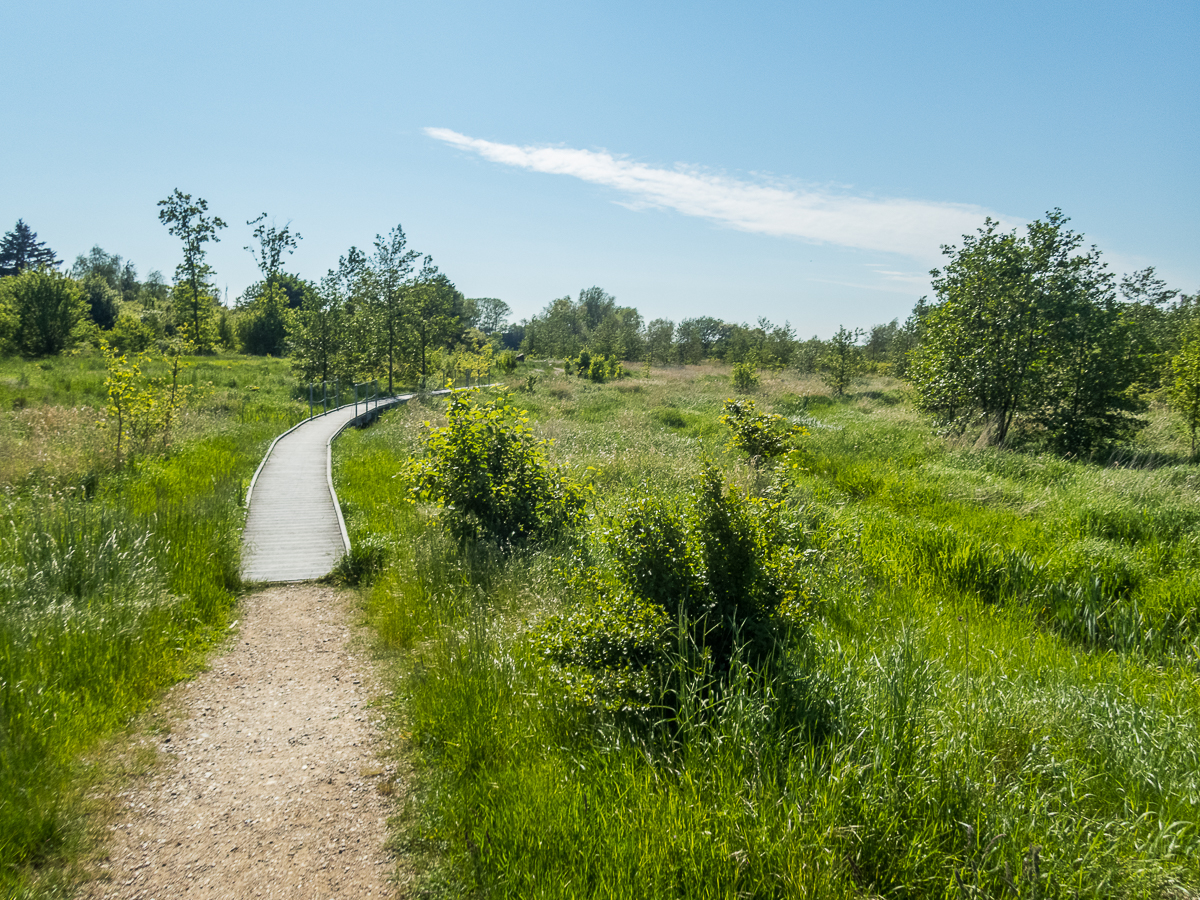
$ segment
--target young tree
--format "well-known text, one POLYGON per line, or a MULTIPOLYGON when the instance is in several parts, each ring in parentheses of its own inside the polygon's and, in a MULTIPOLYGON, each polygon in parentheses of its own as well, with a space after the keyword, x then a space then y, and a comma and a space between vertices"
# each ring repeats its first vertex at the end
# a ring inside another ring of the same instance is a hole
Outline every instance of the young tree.
POLYGON ((292 317, 288 295, 283 287, 281 267, 284 254, 292 254, 301 238, 300 234, 290 232, 290 224, 281 229, 263 224, 267 215, 264 211, 258 218, 247 221, 247 225, 256 225, 253 234, 258 243, 258 248, 248 245, 244 248, 254 257, 263 275, 263 281, 247 290, 243 297, 244 312, 238 323, 238 337, 244 352, 249 354, 281 356, 286 353, 289 324, 292 317))
POLYGON ((281 272, 283 254, 292 255, 302 237, 299 233, 290 233, 290 223, 279 230, 273 223, 269 227, 264 223, 268 213, 263 212, 259 217, 247 221, 247 225, 256 225, 252 233, 258 244, 258 249, 248 244, 244 248, 253 256, 261 271, 268 287, 274 286, 278 280, 281 272))
POLYGON ((1171 367, 1172 381, 1169 394, 1170 403, 1182 416, 1189 430, 1191 441, 1191 457, 1196 459, 1196 439, 1197 431, 1200 426, 1200 329, 1193 327, 1185 340, 1179 353, 1173 357, 1171 367))
POLYGON ((415 338, 415 363, 419 362, 419 368, 422 388, 426 387, 427 357, 429 347, 443 342, 449 337, 457 324, 454 313, 456 289, 446 276, 438 271, 430 256, 425 256, 421 270, 408 292, 406 324, 415 338))
POLYGON ((836 396, 841 396, 860 373, 862 368, 862 350, 857 343, 864 333, 859 329, 849 330, 840 325, 838 331, 827 343, 819 365, 821 378, 836 396))
POLYGON ((659 318, 651 321, 647 327, 646 334, 646 343, 647 353, 651 362, 667 363, 672 355, 675 327, 674 322, 668 319, 659 318))
POLYGON ((397 355, 402 343, 405 326, 410 316, 408 306, 409 280, 416 262, 421 256, 417 251, 408 249, 402 226, 398 225, 385 236, 376 235, 375 252, 370 259, 366 274, 370 309, 374 316, 376 326, 381 330, 387 357, 388 392, 393 394, 397 355))
POLYGON ((333 379, 342 345, 344 312, 346 304, 342 281, 337 272, 331 270, 321 282, 318 288, 307 295, 289 324, 289 338, 291 346, 293 366, 303 379, 328 381, 333 379))
POLYGON ((159 218, 173 236, 178 237, 183 243, 183 260, 176 269, 175 301, 181 308, 176 311, 190 325, 193 338, 201 349, 210 349, 215 339, 211 322, 214 302, 213 290, 210 284, 212 270, 205 260, 205 244, 219 241, 218 231, 226 227, 226 223, 218 217, 207 216, 208 203, 204 199, 184 194, 177 187, 169 197, 159 202, 159 218))
POLYGON ((57 266, 59 262, 55 253, 47 247, 44 242, 38 242, 36 234, 19 218, 13 230, 7 233, 0 242, 0 277, 18 275, 26 269, 57 266))
POLYGON ((115 325, 120 311, 119 307, 120 295, 102 275, 92 273, 82 280, 83 292, 89 308, 90 319, 103 330, 111 329, 115 325))

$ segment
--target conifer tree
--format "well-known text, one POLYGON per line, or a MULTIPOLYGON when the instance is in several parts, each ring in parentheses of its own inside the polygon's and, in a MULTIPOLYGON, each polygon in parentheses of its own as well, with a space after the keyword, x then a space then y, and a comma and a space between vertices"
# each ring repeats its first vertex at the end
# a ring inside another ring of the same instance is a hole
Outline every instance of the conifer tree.
POLYGON ((29 268, 33 268, 57 266, 59 262, 55 253, 42 242, 38 241, 36 233, 19 218, 13 230, 7 233, 0 242, 0 277, 17 275, 29 268))

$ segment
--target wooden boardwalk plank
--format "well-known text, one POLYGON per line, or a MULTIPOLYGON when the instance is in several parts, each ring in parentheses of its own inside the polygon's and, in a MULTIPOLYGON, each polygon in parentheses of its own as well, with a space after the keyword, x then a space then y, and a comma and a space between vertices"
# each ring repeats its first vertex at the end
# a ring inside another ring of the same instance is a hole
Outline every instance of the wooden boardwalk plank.
MULTIPOLYGON (((349 549, 349 541, 342 523, 329 469, 330 441, 357 417, 352 404, 308 420, 281 436, 271 447, 252 484, 248 500, 249 510, 242 540, 242 578, 250 582, 298 582, 326 576, 349 549)), ((407 401, 411 394, 381 402, 379 410, 407 401)), ((357 416, 365 415, 360 403, 357 416)))

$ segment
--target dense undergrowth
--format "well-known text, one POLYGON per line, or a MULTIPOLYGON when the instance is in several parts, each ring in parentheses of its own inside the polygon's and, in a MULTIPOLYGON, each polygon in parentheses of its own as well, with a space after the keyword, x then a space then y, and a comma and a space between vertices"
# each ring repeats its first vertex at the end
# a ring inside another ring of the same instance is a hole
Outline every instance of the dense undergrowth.
POLYGON ((0 864, 0 891, 18 895, 56 890, 62 868, 80 848, 80 798, 89 778, 85 755, 106 735, 122 727, 168 684, 186 675, 199 659, 197 653, 224 633, 241 582, 238 575, 242 501, 250 478, 268 442, 302 415, 285 362, 213 357, 194 358, 186 373, 199 398, 186 410, 167 452, 115 462, 112 430, 101 427, 105 399, 103 359, 96 355, 35 362, 9 360, 0 365, 0 504, 0 864))
MULTIPOLYGON (((552 460, 595 488, 587 525, 568 540, 505 550, 487 541, 457 539, 437 523, 447 512, 413 505, 405 473, 438 407, 399 410, 370 431, 345 435, 337 453, 337 480, 352 538, 379 571, 363 590, 382 645, 400 654, 397 711, 420 764, 419 791, 398 841, 429 863, 426 893, 526 897, 1071 897, 1187 897, 1200 891, 1200 685, 1196 676, 1197 478, 1193 466, 1107 467, 1037 455, 955 447, 932 435, 895 384, 882 382, 833 402, 815 384, 783 375, 764 377, 756 404, 806 429, 776 464, 748 465, 719 422, 729 379, 709 367, 599 385, 545 375, 523 401, 538 437, 554 440, 552 460), (703 458, 712 461, 726 495, 772 507, 772 548, 786 550, 793 615, 773 618, 767 653, 745 633, 709 652, 683 604, 620 605, 655 592, 622 570, 622 535, 662 521, 655 542, 693 560, 685 571, 705 576, 695 499, 704 489, 703 458), (588 674, 628 674, 640 652, 657 660, 638 703, 606 703, 603 691, 574 690, 588 674), (584 655, 553 652, 574 637, 584 655)), ((1171 455, 1166 426, 1143 432, 1159 460, 1171 455)))

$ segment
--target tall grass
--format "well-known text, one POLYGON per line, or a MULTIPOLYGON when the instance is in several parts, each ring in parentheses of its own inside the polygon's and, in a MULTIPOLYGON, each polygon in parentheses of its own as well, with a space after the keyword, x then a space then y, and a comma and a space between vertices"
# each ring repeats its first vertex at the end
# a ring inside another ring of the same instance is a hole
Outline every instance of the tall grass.
MULTIPOLYGON (((58 404, 19 406, 0 427, 15 458, 8 461, 0 521, 0 888, 16 895, 46 881, 35 874, 63 862, 78 849, 78 801, 86 784, 78 762, 103 736, 123 726, 164 687, 192 671, 202 651, 225 632, 239 589, 239 542, 244 494, 250 477, 271 438, 302 416, 284 365, 206 359, 190 371, 207 390, 188 412, 169 453, 115 463, 95 409, 82 415, 58 404), (230 373, 224 385, 210 387, 199 371, 205 367, 230 373), (259 390, 239 389, 227 383, 237 378, 264 384, 259 390), (22 416, 43 424, 38 428, 24 428, 22 416)), ((80 383, 99 377, 84 359, 62 359, 37 369, 47 382, 35 400, 77 402, 80 383)))
POLYGON ((590 709, 567 697, 530 637, 541 622, 581 601, 569 573, 604 556, 598 533, 590 534, 583 551, 552 548, 513 557, 448 541, 427 513, 408 504, 399 461, 418 446, 420 410, 398 411, 371 431, 346 435, 337 450, 337 479, 353 540, 384 536, 389 563, 366 592, 370 620, 401 662, 397 710, 420 761, 422 801, 403 841, 439 861, 424 887, 431 893, 524 897, 948 897, 1189 896, 1200 892, 1200 696, 1192 621, 1197 561, 1190 523, 1191 472, 1115 470, 1047 458, 949 449, 902 404, 869 399, 823 400, 816 385, 781 375, 765 376, 761 404, 808 418, 807 458, 794 469, 764 474, 726 453, 716 421, 724 395, 720 380, 681 376, 677 369, 634 383, 600 386, 547 378, 527 403, 541 433, 555 438, 560 461, 579 471, 595 468, 597 526, 619 515, 634 488, 680 504, 703 456, 723 460, 728 476, 749 489, 785 498, 793 535, 802 535, 806 588, 819 598, 817 619, 756 668, 738 653, 717 682, 693 654, 679 653, 673 673, 681 700, 649 729, 590 709))

